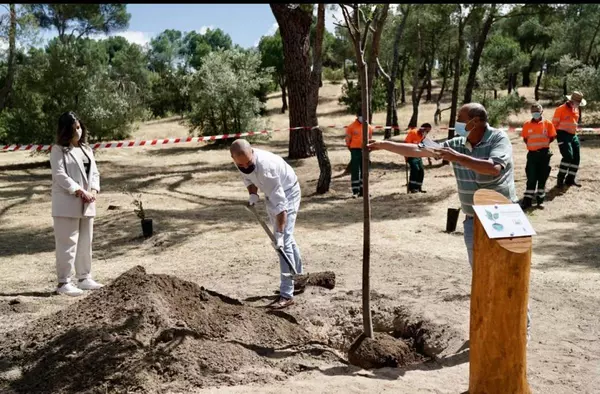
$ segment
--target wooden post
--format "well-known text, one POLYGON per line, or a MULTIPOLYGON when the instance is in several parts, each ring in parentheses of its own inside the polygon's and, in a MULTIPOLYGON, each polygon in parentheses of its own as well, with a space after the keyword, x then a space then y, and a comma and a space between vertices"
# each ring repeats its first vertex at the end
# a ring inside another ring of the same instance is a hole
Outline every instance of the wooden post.
MULTIPOLYGON (((470 361, 469 394, 530 394, 526 373, 526 336, 528 296, 532 242, 532 237, 492 239, 488 237, 476 214, 474 220, 473 260, 470 320, 470 361)), ((510 204, 509 200, 495 191, 481 189, 474 194, 474 205, 510 204)))

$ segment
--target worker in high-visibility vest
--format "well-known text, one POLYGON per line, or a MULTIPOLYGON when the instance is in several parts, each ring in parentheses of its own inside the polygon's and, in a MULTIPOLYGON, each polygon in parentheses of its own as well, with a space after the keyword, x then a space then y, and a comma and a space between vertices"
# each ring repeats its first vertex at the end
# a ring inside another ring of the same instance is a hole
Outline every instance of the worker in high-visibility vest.
MULTIPOLYGON (((424 178, 424 168, 422 158, 418 157, 409 157, 405 159, 410 168, 410 173, 408 189, 410 193, 426 193, 422 188, 424 178)), ((405 139, 404 143, 420 144, 431 130, 431 125, 428 123, 423 123, 420 128, 414 128, 410 129, 405 139)))
POLYGON ((534 196, 538 207, 544 209, 543 205, 546 193, 545 190, 545 185, 551 169, 550 165, 550 161, 552 154, 550 150, 550 144, 557 138, 557 133, 553 124, 551 121, 542 118, 543 108, 540 104, 536 103, 531 106, 531 111, 532 119, 523 125, 521 136, 526 144, 528 150, 526 168, 527 181, 525 193, 521 205, 523 209, 531 208, 534 196))
POLYGON ((580 91, 574 91, 571 96, 567 96, 567 102, 556 109, 554 115, 552 123, 557 131, 557 138, 558 144, 562 158, 557 179, 557 185, 560 189, 565 186, 581 186, 575 179, 579 168, 580 160, 580 145, 577 133, 577 128, 580 114, 579 107, 584 107, 587 103, 580 91))
MULTIPOLYGON (((361 114, 357 114, 356 120, 346 128, 346 135, 345 139, 346 145, 349 149, 351 154, 351 183, 353 198, 362 197, 363 195, 362 172, 362 154, 363 132, 363 120, 361 114)), ((368 128, 368 140, 372 140, 373 126, 369 125, 368 128)))

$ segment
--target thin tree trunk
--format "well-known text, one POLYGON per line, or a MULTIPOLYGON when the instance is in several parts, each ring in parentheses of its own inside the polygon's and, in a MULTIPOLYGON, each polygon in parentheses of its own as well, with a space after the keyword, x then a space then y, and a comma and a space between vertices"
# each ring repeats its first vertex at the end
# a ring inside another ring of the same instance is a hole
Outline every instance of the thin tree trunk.
MULTIPOLYGON (((363 336, 356 339, 360 341, 362 337, 373 338, 373 327, 370 303, 370 232, 371 212, 369 192, 369 151, 367 147, 368 141, 368 134, 369 124, 363 121, 362 127, 363 139, 362 150, 363 204, 363 259, 362 282, 362 303, 363 325, 363 336)), ((361 88, 361 93, 362 115, 363 119, 369 119, 369 110, 368 67, 364 57, 364 50, 366 46, 366 40, 371 22, 366 23, 364 35, 360 30, 359 14, 358 4, 352 4, 352 14, 341 4, 342 10, 354 47, 358 70, 358 77, 361 88)))
POLYGON ((523 69, 522 78, 523 76, 523 86, 528 87, 530 86, 531 82, 530 75, 533 67, 530 62, 530 65, 523 69))
POLYGON ((478 41, 474 51, 473 56, 465 89, 464 99, 463 103, 470 103, 472 100, 472 95, 476 81, 476 76, 486 40, 492 25, 494 22, 496 10, 496 5, 492 4, 489 14, 485 21, 478 39, 478 41))
POLYGON ((9 38, 9 47, 8 60, 7 73, 4 85, 0 91, 0 113, 5 107, 12 89, 12 85, 14 80, 15 71, 16 49, 16 9, 16 4, 9 4, 10 15, 9 38))
POLYGON ((382 7, 376 15, 372 25, 374 30, 371 35, 370 50, 368 53, 366 60, 367 64, 367 72, 368 76, 367 79, 368 87, 369 109, 369 123, 372 123, 372 101, 375 76, 378 69, 377 64, 377 60, 379 56, 380 44, 381 38, 383 31, 383 27, 389 13, 389 3, 381 5, 382 7))
POLYGON ((497 89, 492 90, 494 91, 494 99, 497 99, 498 97, 497 93, 498 95, 497 89))
POLYGON ((384 139, 389 139, 392 135, 392 127, 395 131, 398 126, 397 114, 396 93, 395 83, 399 72, 400 64, 399 66, 400 61, 399 48, 408 15, 410 11, 410 5, 407 5, 405 10, 402 10, 403 16, 401 22, 398 24, 394 40, 393 55, 393 61, 390 75, 387 82, 387 104, 386 127, 391 127, 385 129, 385 134, 384 139))
POLYGON ((511 94, 513 87, 513 76, 512 74, 508 74, 508 84, 507 86, 508 94, 511 94))
MULTIPOLYGON (((363 181, 363 263, 362 293, 363 325, 364 335, 368 338, 373 338, 373 328, 370 304, 370 229, 371 211, 369 193, 369 151, 367 147, 368 139, 368 124, 363 121, 362 173, 363 181)), ((368 104, 369 99, 368 92, 368 69, 364 59, 360 59, 359 74, 362 80, 361 86, 362 106, 362 113, 363 119, 369 118, 369 108, 368 104)))
POLYGON ((599 17, 598 23, 595 29, 594 34, 591 40, 585 57, 584 64, 588 64, 592 51, 594 46, 595 40, 600 30, 600 19, 599 17))
POLYGON ((406 104, 406 99, 405 78, 405 73, 408 60, 408 57, 405 55, 403 58, 402 65, 400 73, 401 91, 401 101, 400 99, 401 104, 406 104))
POLYGON ((544 66, 545 61, 543 61, 541 66, 540 69, 539 73, 537 77, 536 84, 534 92, 536 101, 539 101, 540 97, 539 96, 539 91, 542 79, 543 78, 544 66))
POLYGON ((458 46, 454 61, 454 77, 452 95, 451 109, 449 122, 448 139, 454 138, 455 133, 453 127, 454 127, 458 109, 458 97, 460 84, 461 70, 461 62, 460 62, 465 43, 464 42, 464 28, 467 21, 460 17, 458 28, 458 46))
POLYGON ((415 71, 414 69, 411 97, 412 102, 413 112, 412 116, 409 122, 408 127, 417 127, 419 104, 420 104, 419 85, 419 75, 421 70, 422 54, 422 44, 420 24, 418 22, 417 27, 417 49, 415 59, 415 71))

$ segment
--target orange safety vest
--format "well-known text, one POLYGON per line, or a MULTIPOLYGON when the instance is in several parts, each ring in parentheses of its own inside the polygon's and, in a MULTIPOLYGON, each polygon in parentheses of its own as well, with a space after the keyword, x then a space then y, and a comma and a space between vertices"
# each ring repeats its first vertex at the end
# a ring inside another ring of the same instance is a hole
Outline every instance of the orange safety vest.
MULTIPOLYGON (((363 140, 362 138, 363 132, 363 126, 361 122, 360 123, 357 118, 355 121, 346 128, 346 136, 345 140, 346 142, 346 146, 351 149, 358 149, 362 148, 362 144, 363 140)), ((373 130, 373 126, 369 125, 369 140, 372 139, 373 130)))
POLYGON ((556 108, 552 122, 556 130, 562 130, 567 132, 571 134, 576 134, 579 117, 579 110, 571 107, 566 103, 556 108))
POLYGON ((424 136, 419 134, 417 128, 413 128, 411 129, 410 129, 406 137, 404 142, 407 143, 419 144, 423 141, 425 137, 424 136))
POLYGON ((549 148, 551 139, 556 138, 557 134, 553 123, 548 120, 544 120, 536 121, 532 120, 527 122, 523 125, 521 136, 526 139, 527 149, 530 151, 536 151, 542 149, 549 148))

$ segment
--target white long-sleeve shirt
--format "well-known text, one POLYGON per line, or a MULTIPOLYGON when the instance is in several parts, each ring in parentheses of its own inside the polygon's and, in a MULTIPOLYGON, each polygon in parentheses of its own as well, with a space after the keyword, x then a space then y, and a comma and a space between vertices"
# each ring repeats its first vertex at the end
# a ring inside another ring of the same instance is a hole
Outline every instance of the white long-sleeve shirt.
POLYGON ((244 183, 246 187, 254 185, 266 195, 266 205, 271 214, 277 215, 287 209, 288 204, 288 200, 285 192, 289 190, 297 184, 298 179, 293 169, 284 159, 277 155, 261 149, 253 148, 255 170, 250 174, 245 174, 240 171, 244 183))

